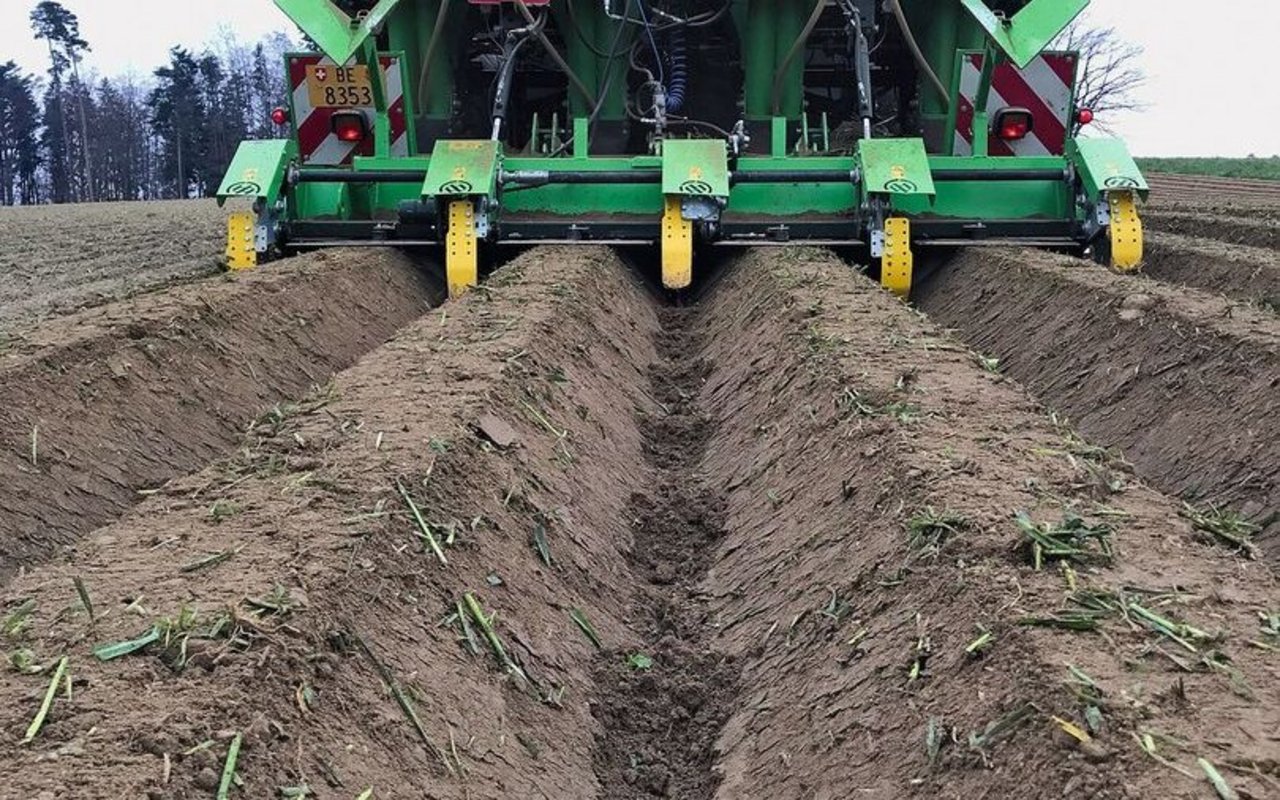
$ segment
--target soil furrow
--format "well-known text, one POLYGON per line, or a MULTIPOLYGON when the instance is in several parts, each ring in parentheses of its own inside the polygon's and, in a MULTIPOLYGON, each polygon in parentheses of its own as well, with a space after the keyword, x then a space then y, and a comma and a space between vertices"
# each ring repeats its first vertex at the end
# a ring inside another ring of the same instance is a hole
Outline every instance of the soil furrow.
MULTIPOLYGON (((700 401, 718 425, 702 467, 725 493, 725 536, 705 585, 720 627, 719 647, 741 663, 743 692, 720 740, 724 778, 719 797, 1204 797, 1209 783, 1195 778, 1195 757, 1265 767, 1274 743, 1275 664, 1255 646, 1259 609, 1274 603, 1275 583, 1269 572, 1207 542, 1176 514, 1177 502, 1153 492, 1049 416, 1008 379, 984 369, 972 354, 824 253, 799 252, 745 255, 707 301, 706 358, 715 364, 700 401), (1078 523, 1108 534, 1116 555, 1036 568, 1014 512, 1046 528, 1078 523), (1144 626, 1126 623, 1114 605, 1123 596, 1220 636, 1190 653, 1144 626), (1148 757, 1133 741, 1139 730, 1177 739, 1156 749, 1193 775, 1190 779, 1148 757), (1107 604, 1092 629, 1073 632, 1052 627, 1099 597, 1107 604), (1065 734, 1055 717, 1094 732, 1086 743, 1065 734), (1083 699, 1069 664, 1095 683, 1083 699), (1237 677, 1203 664, 1228 655, 1237 677)), ((1265 796, 1274 778, 1232 773, 1236 789, 1265 796)))
POLYGON ((644 643, 639 651, 607 651, 597 660, 596 679, 599 695, 595 713, 603 726, 596 743, 595 762, 602 789, 600 797, 615 800, 650 797, 675 797, 684 800, 710 800, 720 781, 714 769, 716 739, 735 702, 737 671, 733 663, 711 648, 705 604, 696 592, 723 534, 724 501, 710 489, 700 471, 703 453, 716 430, 696 399, 711 365, 700 358, 695 308, 662 310, 656 348, 661 360, 649 367, 650 390, 659 405, 658 415, 643 420, 646 457, 655 475, 655 492, 634 494, 628 509, 634 532, 629 558, 638 585, 629 623, 644 643))
POLYGON ((1145 226, 1155 231, 1202 239, 1208 239, 1273 251, 1280 250, 1280 223, 1257 217, 1223 213, 1214 215, 1189 211, 1180 211, 1158 208, 1142 211, 1142 218, 1145 226))
POLYGON ((1224 244, 1210 240, 1165 233, 1152 233, 1147 236, 1145 258, 1141 275, 1163 282, 1193 287, 1214 294, 1221 294, 1247 303, 1260 310, 1280 314, 1280 252, 1260 248, 1224 244))
MULTIPOLYGON (((938 270, 915 296, 916 304, 938 322, 954 329, 972 348, 998 360, 998 369, 1024 384, 1045 404, 1063 414, 1092 441, 1119 450, 1146 482, 1195 504, 1228 506, 1267 528, 1260 537, 1265 548, 1280 526, 1280 397, 1280 324, 1274 315, 1201 292, 1168 286, 1141 276, 1117 276, 1075 259, 1025 251, 962 254, 938 270)), ((1280 552, 1270 553, 1273 565, 1280 552)))
MULTIPOLYGON (((233 732, 245 734, 238 768, 245 797, 278 797, 283 788, 307 786, 314 798, 351 798, 368 788, 385 798, 593 797, 601 792, 591 762, 597 728, 590 709, 593 645, 573 621, 576 614, 619 652, 637 639, 625 626, 631 577, 623 554, 631 534, 625 517, 644 443, 634 416, 654 411, 643 366, 653 362, 657 319, 648 297, 611 253, 591 249, 530 251, 494 275, 486 286, 418 321, 336 378, 329 389, 259 426, 235 458, 171 485, 123 519, 76 544, 66 564, 48 564, 12 581, 4 596, 5 615, 32 601, 35 610, 7 642, 30 664, 46 665, 68 652, 77 689, 72 700, 58 699, 36 743, 12 752, 7 790, 16 796, 185 798, 210 795, 233 732), (135 654, 100 663, 90 647, 133 637, 157 624, 167 637, 135 654), (447 566, 434 553, 397 487, 412 497, 447 566), (78 601, 72 578, 81 578, 98 612, 91 622, 78 601)), ((49 676, 16 672, 0 674, 0 726, 6 745, 18 742, 49 676)))
POLYGON ((0 738, 10 763, 5 791, 21 797, 211 797, 233 741, 240 741, 238 797, 629 798, 1063 797, 1199 799, 1212 791, 1197 758, 1214 763, 1241 796, 1264 797, 1276 784, 1276 577, 1178 515, 1179 502, 1142 484, 1126 465, 1045 410, 1018 384, 823 250, 754 251, 731 260, 694 308, 663 308, 605 248, 532 248, 495 273, 483 287, 410 324, 312 396, 261 421, 233 457, 166 486, 118 521, 74 543, 66 557, 17 576, 0 594, 0 629, 13 669, 0 673, 0 738), (64 655, 73 692, 58 692, 33 741, 19 745, 64 655))
POLYGON ((198 469, 234 448, 249 423, 262 412, 300 397, 388 338, 439 300, 440 290, 419 265, 393 252, 359 251, 339 259, 324 253, 297 257, 245 275, 198 282, 49 321, 0 356, 0 518, 0 580, 59 551, 87 532, 116 518, 165 481, 198 469))

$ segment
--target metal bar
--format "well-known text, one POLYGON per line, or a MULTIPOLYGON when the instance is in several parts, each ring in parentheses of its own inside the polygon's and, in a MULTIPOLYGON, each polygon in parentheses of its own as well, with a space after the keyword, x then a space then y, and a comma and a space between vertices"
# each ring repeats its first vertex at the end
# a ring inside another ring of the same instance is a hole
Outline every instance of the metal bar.
POLYGON ((426 170, 368 170, 360 171, 336 169, 312 169, 310 170, 297 170, 296 183, 421 183, 425 178, 426 170))
POLYGON ((847 170, 759 170, 757 171, 737 171, 730 173, 731 184, 790 183, 855 183, 853 171, 847 170))
POLYGON ((959 169, 935 170, 931 172, 934 182, 981 181, 1065 181, 1067 172, 1063 169, 1045 169, 1014 169, 1002 170, 980 169, 959 169))
MULTIPOLYGON (((628 170, 545 170, 503 171, 499 180, 505 185, 539 186, 553 184, 613 184, 617 183, 654 184, 661 182, 661 169, 632 169, 628 170)), ((304 169, 296 172, 296 183, 421 183, 425 178, 426 170, 374 170, 304 169)), ((741 170, 730 173, 731 184, 834 183, 855 183, 853 171, 846 170, 816 169, 812 170, 793 169, 789 170, 741 170)), ((985 181, 1066 181, 1066 171, 1059 169, 1046 168, 1042 169, 949 169, 932 171, 934 182, 985 181)))

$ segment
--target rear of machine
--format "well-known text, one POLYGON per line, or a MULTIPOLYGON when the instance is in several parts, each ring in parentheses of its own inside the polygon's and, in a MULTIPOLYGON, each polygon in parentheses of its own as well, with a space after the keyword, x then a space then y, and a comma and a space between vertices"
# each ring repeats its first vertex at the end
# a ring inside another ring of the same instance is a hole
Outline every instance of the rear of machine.
POLYGON ((1119 269, 1135 269, 1142 258, 1142 231, 1136 208, 1147 184, 1120 140, 1074 136, 1091 114, 1075 105, 1076 54, 1045 50, 1088 0, 500 0, 275 0, 320 49, 288 56, 290 105, 275 112, 289 139, 243 142, 218 193, 219 199, 250 198, 253 210, 231 215, 227 261, 241 268, 290 249, 357 244, 442 248, 452 295, 477 283, 483 249, 511 244, 582 242, 653 245, 660 250, 663 284, 675 290, 690 285, 696 253, 706 247, 800 243, 861 246, 884 286, 903 296, 910 291, 914 252, 923 247, 1016 243, 1084 251, 1119 269))

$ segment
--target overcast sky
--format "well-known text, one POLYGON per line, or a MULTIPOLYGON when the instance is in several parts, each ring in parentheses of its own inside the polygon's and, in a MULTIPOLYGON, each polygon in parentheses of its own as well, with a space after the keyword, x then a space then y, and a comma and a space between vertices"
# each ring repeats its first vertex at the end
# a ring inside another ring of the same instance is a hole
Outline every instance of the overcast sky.
MULTIPOLYGON (((1088 14, 1095 23, 1116 27, 1122 35, 1146 48, 1143 65, 1150 79, 1141 96, 1148 110, 1112 121, 1138 155, 1280 155, 1280 96, 1273 50, 1280 46, 1280 0, 1094 0, 1088 14)), ((143 76, 165 61, 168 50, 174 43, 197 49, 214 37, 220 24, 227 23, 241 39, 254 40, 273 30, 294 30, 270 0, 64 0, 64 4, 80 17, 82 34, 94 48, 86 62, 103 74, 115 75, 133 71, 143 76)), ((13 59, 31 71, 44 71, 47 57, 41 44, 31 40, 28 15, 37 0, 0 0, 0 62, 13 59)))

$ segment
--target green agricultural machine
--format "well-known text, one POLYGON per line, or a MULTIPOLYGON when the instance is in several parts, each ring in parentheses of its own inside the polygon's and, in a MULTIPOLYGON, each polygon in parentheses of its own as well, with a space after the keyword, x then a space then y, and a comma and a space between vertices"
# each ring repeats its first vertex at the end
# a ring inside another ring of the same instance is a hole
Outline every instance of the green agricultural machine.
POLYGON ((237 269, 297 249, 375 244, 441 249, 451 295, 477 284, 484 251, 509 245, 592 243, 658 246, 663 285, 677 290, 692 283, 695 255, 711 247, 804 244, 860 246, 885 288, 905 297, 912 283, 913 253, 922 248, 1015 243, 1083 252, 1122 271, 1140 266, 1143 234, 1136 207, 1148 186, 1120 140, 1076 136, 1093 115, 1076 104, 1077 54, 1046 50, 1089 0, 378 0, 274 0, 317 48, 286 55, 290 100, 271 114, 288 138, 242 142, 217 196, 252 200, 252 210, 230 215, 228 265, 237 269))

